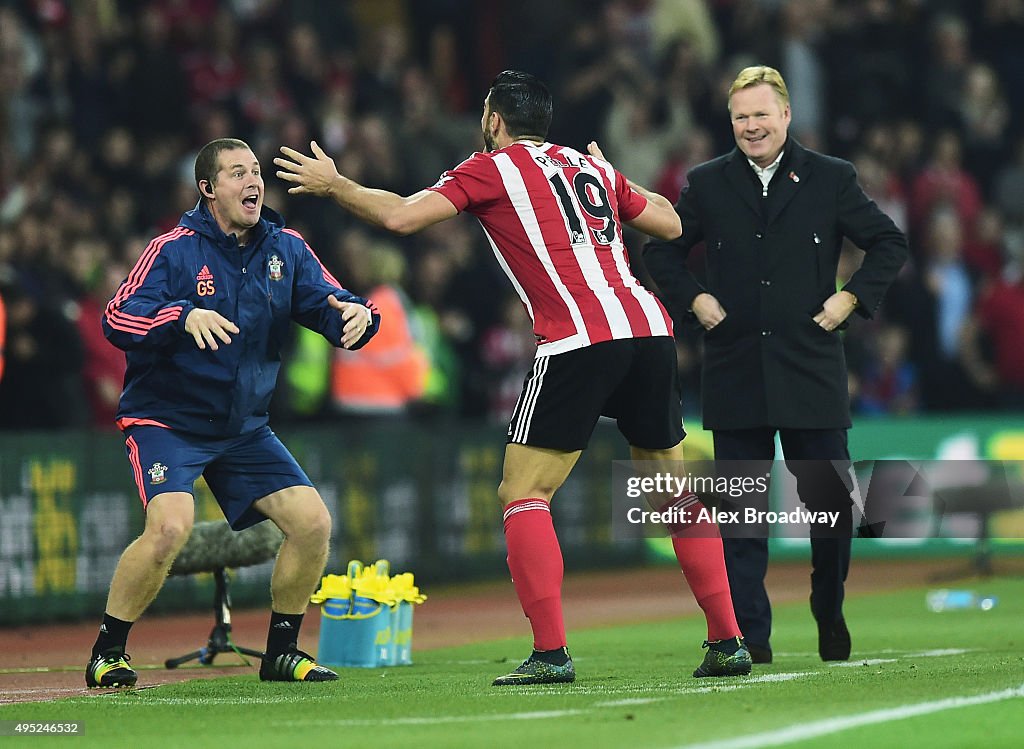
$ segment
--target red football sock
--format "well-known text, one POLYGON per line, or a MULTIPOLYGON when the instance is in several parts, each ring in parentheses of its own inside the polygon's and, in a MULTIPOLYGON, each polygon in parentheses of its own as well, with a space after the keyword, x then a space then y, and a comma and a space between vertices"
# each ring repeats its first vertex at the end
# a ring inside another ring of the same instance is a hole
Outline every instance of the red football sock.
POLYGON ((661 508, 662 512, 673 507, 685 513, 686 522, 669 524, 672 534, 672 544, 677 560, 692 591, 706 618, 709 641, 728 639, 742 635, 735 617, 724 559, 723 546, 719 529, 709 518, 697 519, 705 508, 696 495, 689 491, 671 500, 661 508))
POLYGON ((562 612, 561 587, 563 576, 563 560, 552 522, 549 504, 542 499, 518 499, 505 507, 503 519, 508 553, 507 562, 517 594, 525 614, 530 621, 534 637, 534 648, 541 651, 558 649, 567 645, 562 612))

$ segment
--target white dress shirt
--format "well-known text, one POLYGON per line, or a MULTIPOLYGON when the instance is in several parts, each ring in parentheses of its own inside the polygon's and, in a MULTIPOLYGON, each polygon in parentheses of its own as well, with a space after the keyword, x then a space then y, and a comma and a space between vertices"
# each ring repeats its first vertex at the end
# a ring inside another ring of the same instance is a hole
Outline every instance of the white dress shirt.
POLYGON ((773 176, 779 167, 784 151, 780 151, 779 155, 771 164, 766 167, 761 167, 748 158, 748 162, 763 185, 762 197, 767 197, 768 186, 773 176))

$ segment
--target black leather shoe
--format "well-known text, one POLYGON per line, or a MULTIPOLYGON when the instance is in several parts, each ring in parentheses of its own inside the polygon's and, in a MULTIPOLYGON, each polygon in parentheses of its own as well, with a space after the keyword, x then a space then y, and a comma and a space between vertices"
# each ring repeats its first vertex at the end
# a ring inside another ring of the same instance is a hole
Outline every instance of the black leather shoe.
POLYGON ((773 656, 771 647, 752 644, 748 642, 745 642, 747 648, 750 653, 753 664, 767 664, 772 663, 773 656))
POLYGON ((829 625, 818 624, 818 643, 819 655, 823 661, 849 661, 851 650, 851 638, 844 619, 841 618, 829 625))

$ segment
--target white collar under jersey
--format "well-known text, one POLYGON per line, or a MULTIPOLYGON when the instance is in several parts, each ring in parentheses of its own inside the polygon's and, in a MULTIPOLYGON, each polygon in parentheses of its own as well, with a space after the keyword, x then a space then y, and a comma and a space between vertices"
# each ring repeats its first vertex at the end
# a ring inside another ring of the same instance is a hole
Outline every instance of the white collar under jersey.
POLYGON ((779 166, 785 151, 781 151, 776 159, 769 166, 762 168, 748 158, 748 162, 761 182, 763 187, 763 195, 766 195, 768 186, 779 166))

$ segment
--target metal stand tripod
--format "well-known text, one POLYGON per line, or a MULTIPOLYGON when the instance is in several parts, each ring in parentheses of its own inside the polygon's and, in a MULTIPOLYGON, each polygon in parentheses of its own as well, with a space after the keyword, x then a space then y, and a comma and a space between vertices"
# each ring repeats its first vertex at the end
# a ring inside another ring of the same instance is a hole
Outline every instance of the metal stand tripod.
POLYGON ((232 645, 230 636, 231 630, 230 600, 226 570, 218 567, 213 573, 215 582, 215 595, 214 610, 216 622, 211 632, 206 646, 200 649, 179 657, 167 659, 164 666, 168 669, 173 669, 184 663, 196 659, 201 665, 211 665, 216 655, 220 653, 238 653, 262 659, 264 652, 232 645))

